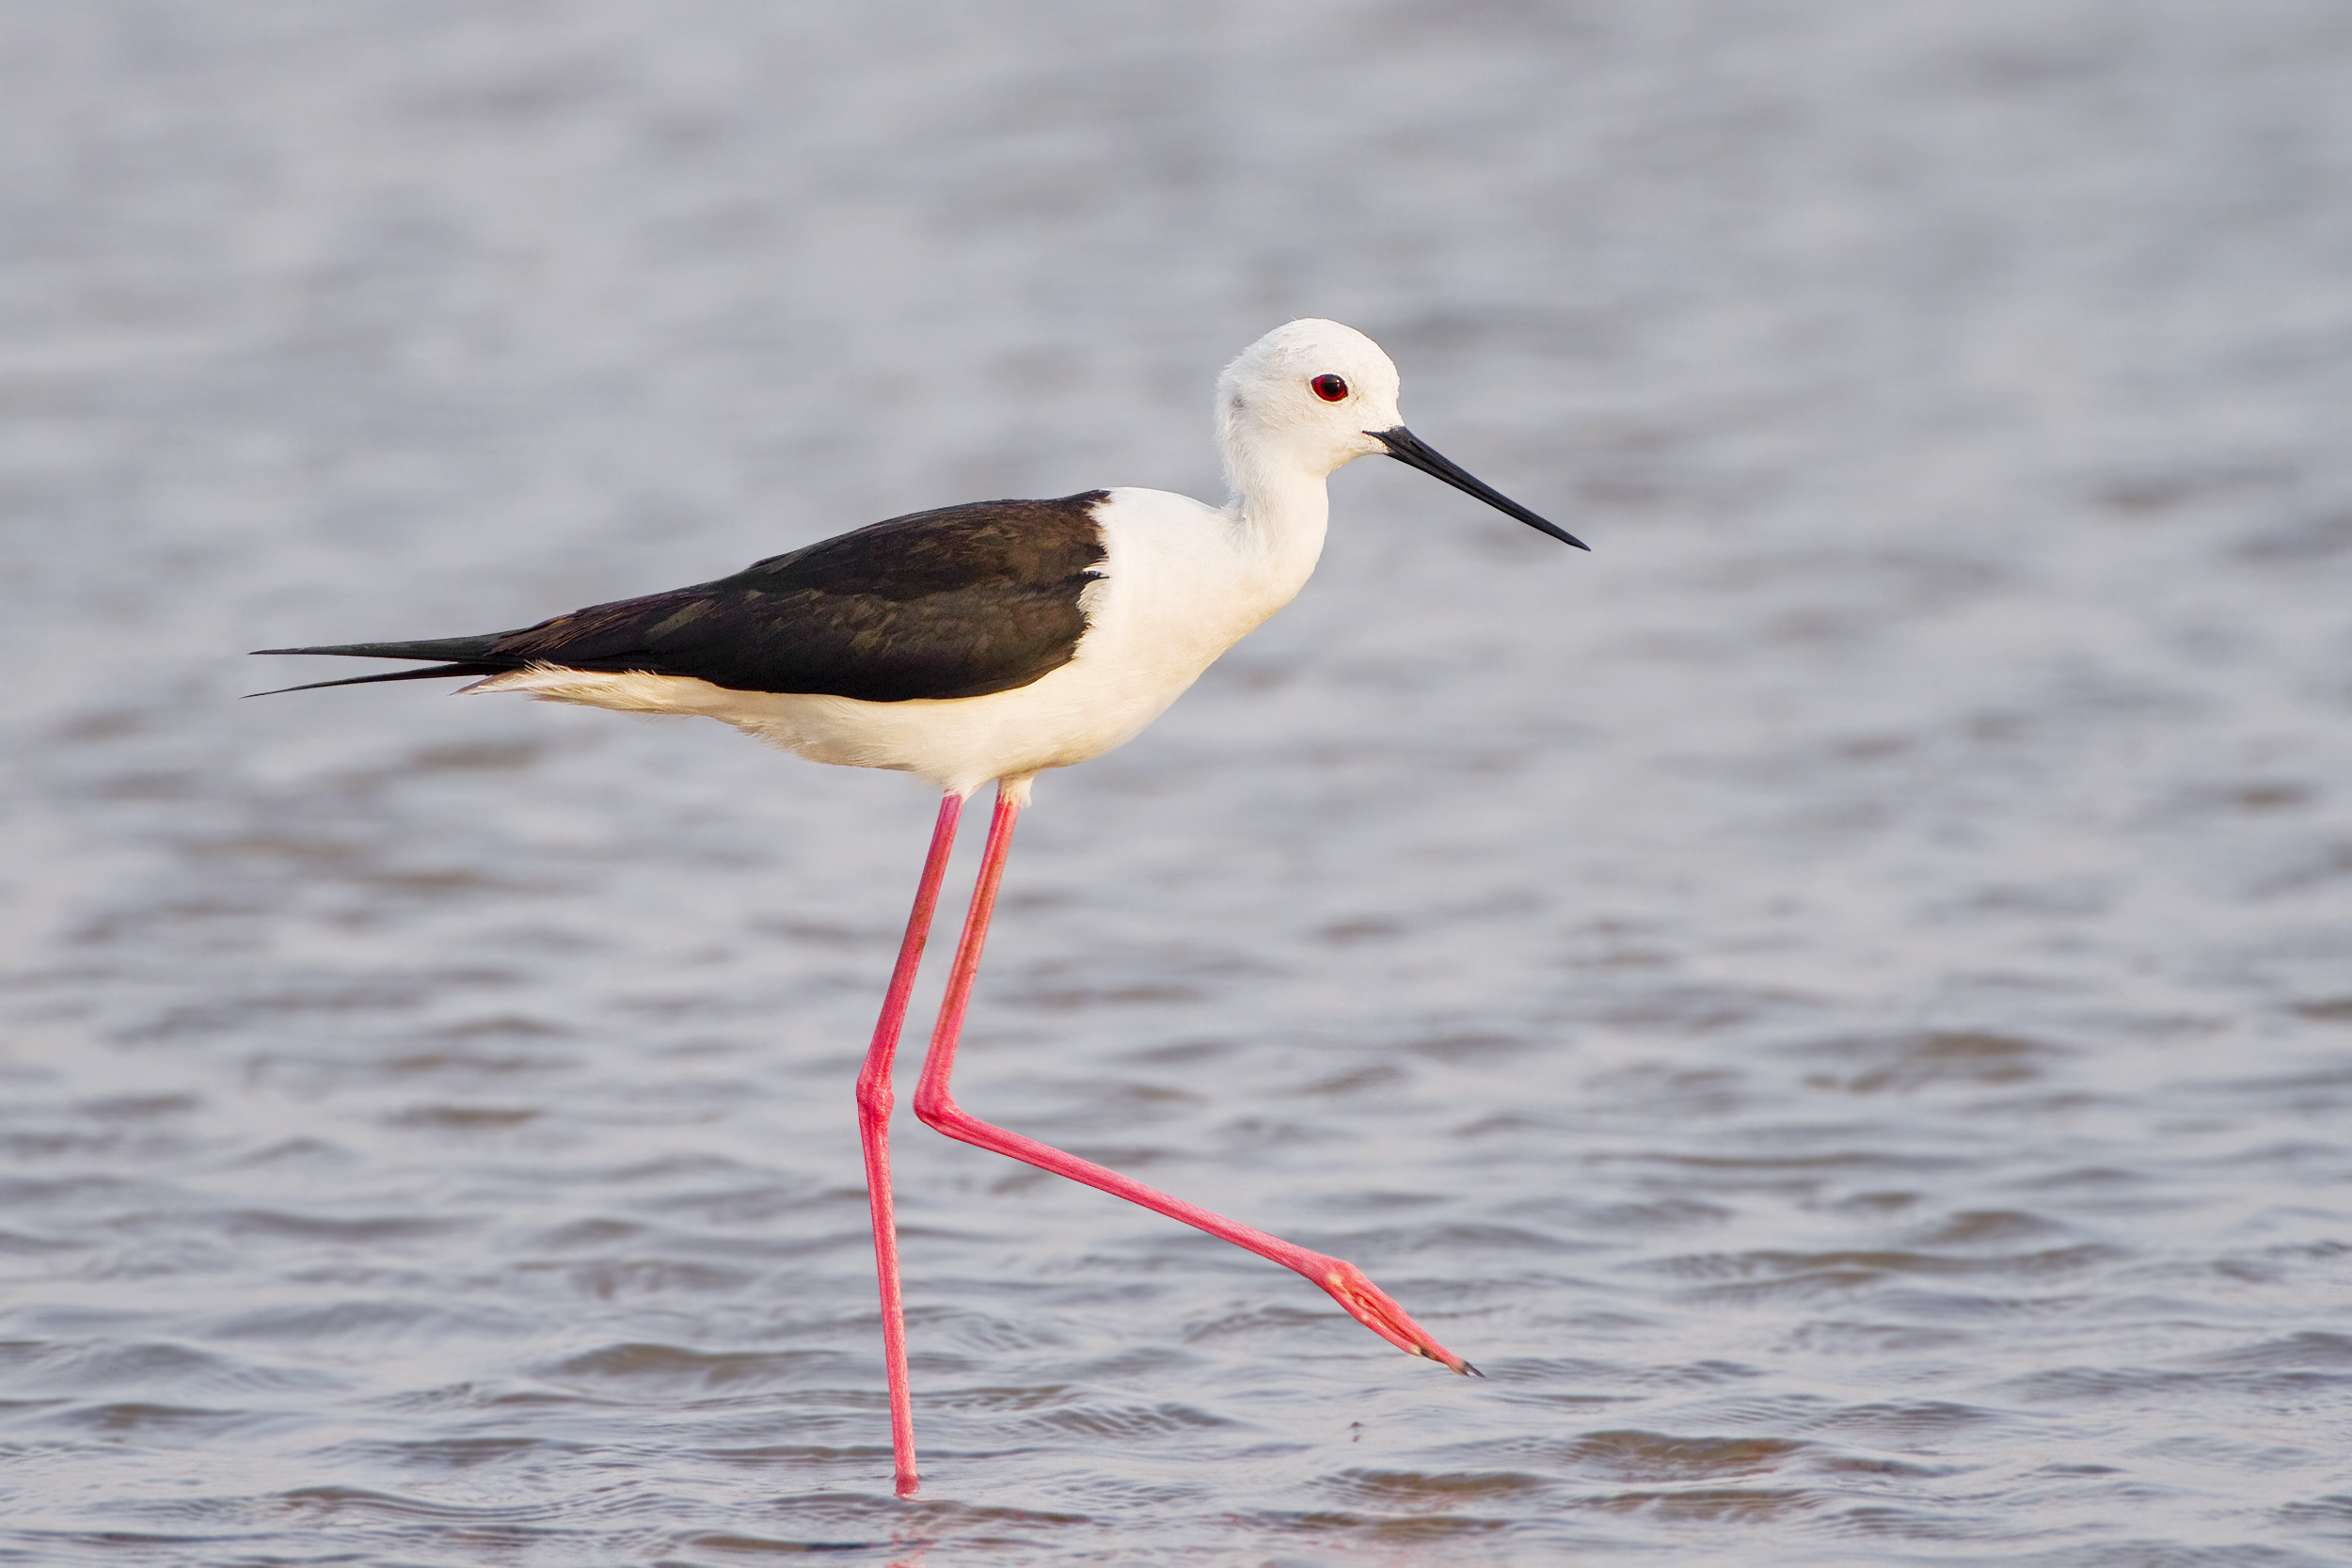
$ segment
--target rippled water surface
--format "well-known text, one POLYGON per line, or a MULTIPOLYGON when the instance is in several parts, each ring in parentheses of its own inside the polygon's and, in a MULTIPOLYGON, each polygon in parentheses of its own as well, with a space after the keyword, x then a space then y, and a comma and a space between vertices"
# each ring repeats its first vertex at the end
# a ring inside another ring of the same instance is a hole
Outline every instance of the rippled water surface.
POLYGON ((0 482, 8 682, 0 1048, 0 1560, 32 1563, 742 1564, 819 1548, 853 1562, 2266 1564, 2352 1560, 2352 15, 2329 0, 1168 6, 26 1, 0 9, 0 482), (313 671, 237 657, 254 645, 469 632, 721 573, 839 529, 930 504, 1131 483, 1213 493, 1207 385, 1242 342, 1300 312, 1359 324, 1396 354, 1417 430, 1597 546, 1576 555, 1391 464, 1343 472, 1319 578, 1137 744, 1040 785, 978 995, 962 1090, 972 1109, 1364 1266, 1488 1381, 1395 1355, 1299 1279, 1174 1225, 900 1123, 900 1194, 926 1492, 895 1500, 850 1087, 921 854, 931 801, 905 779, 805 767, 707 726, 385 688, 235 701, 313 671))

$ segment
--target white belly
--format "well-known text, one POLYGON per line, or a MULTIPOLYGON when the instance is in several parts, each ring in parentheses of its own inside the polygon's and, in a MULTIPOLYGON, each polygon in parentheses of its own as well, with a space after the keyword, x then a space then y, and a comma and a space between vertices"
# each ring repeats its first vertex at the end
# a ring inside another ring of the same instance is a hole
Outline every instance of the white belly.
POLYGON ((526 691, 539 698, 623 710, 706 715, 816 762, 914 772, 961 795, 1002 778, 1022 797, 1030 774, 1096 757, 1132 738, 1168 706, 1220 654, 1293 597, 1312 569, 1315 554, 1293 549, 1275 560, 1226 514, 1182 497, 1150 490, 1116 489, 1097 512, 1108 553, 1082 600, 1089 625, 1071 661, 1022 688, 979 697, 880 703, 834 696, 732 690, 694 678, 638 673, 607 673, 539 667, 489 677, 467 691, 526 691))

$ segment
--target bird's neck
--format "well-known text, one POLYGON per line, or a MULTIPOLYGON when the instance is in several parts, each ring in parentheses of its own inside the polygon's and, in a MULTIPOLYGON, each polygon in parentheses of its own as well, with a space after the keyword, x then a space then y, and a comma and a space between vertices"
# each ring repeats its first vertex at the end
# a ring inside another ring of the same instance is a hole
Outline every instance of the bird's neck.
POLYGON ((1326 473, 1297 464, 1245 452, 1229 465, 1229 496, 1224 511, 1232 524, 1233 544, 1246 556, 1251 574, 1279 597, 1267 607, 1267 614, 1296 594, 1315 568, 1326 537, 1328 511, 1326 473))

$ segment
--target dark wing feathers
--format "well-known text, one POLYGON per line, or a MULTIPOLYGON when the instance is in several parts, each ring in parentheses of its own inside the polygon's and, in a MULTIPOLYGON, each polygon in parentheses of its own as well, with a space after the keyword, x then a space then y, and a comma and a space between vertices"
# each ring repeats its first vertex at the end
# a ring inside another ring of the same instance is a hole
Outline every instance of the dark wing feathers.
POLYGON ((386 657, 468 662, 486 656, 501 637, 514 634, 488 634, 473 636, 422 641, 257 650, 256 654, 309 654, 386 657))
MULTIPOLYGON (((252 696, 280 694, 284 692, 352 685, 466 675, 480 676, 499 673, 507 666, 448 664, 414 670, 408 670, 310 683, 248 694, 252 696)), ((302 653, 339 651, 324 649, 255 650, 259 653, 302 653)))
POLYGON ((1057 499, 975 503, 890 519, 759 562, 732 577, 697 586, 582 609, 518 631, 472 638, 277 650, 445 661, 440 668, 326 684, 497 673, 540 662, 592 671, 641 671, 698 678, 733 689, 837 695, 879 702, 977 696, 1025 686, 1070 660, 1087 624, 1077 599, 1105 555, 1092 509, 1105 495, 1098 491, 1057 499))

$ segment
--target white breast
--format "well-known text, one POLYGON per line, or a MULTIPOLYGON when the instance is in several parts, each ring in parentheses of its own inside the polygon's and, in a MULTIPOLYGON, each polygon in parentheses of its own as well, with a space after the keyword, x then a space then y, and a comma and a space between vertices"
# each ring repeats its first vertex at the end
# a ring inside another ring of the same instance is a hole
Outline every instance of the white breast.
POLYGON ((815 762, 912 771, 948 790, 967 794, 993 779, 1015 781, 1014 793, 1024 797, 1029 774, 1090 759, 1131 739, 1169 705, 1223 652, 1296 594, 1319 555, 1323 518, 1277 544, 1231 514, 1169 492, 1120 487, 1096 510, 1107 555, 1081 600, 1089 624, 1071 661, 1025 687, 979 697, 881 703, 832 696, 734 691, 698 679, 640 673, 602 673, 542 667, 492 676, 467 691, 527 691, 539 698, 623 710, 707 715, 815 762))

